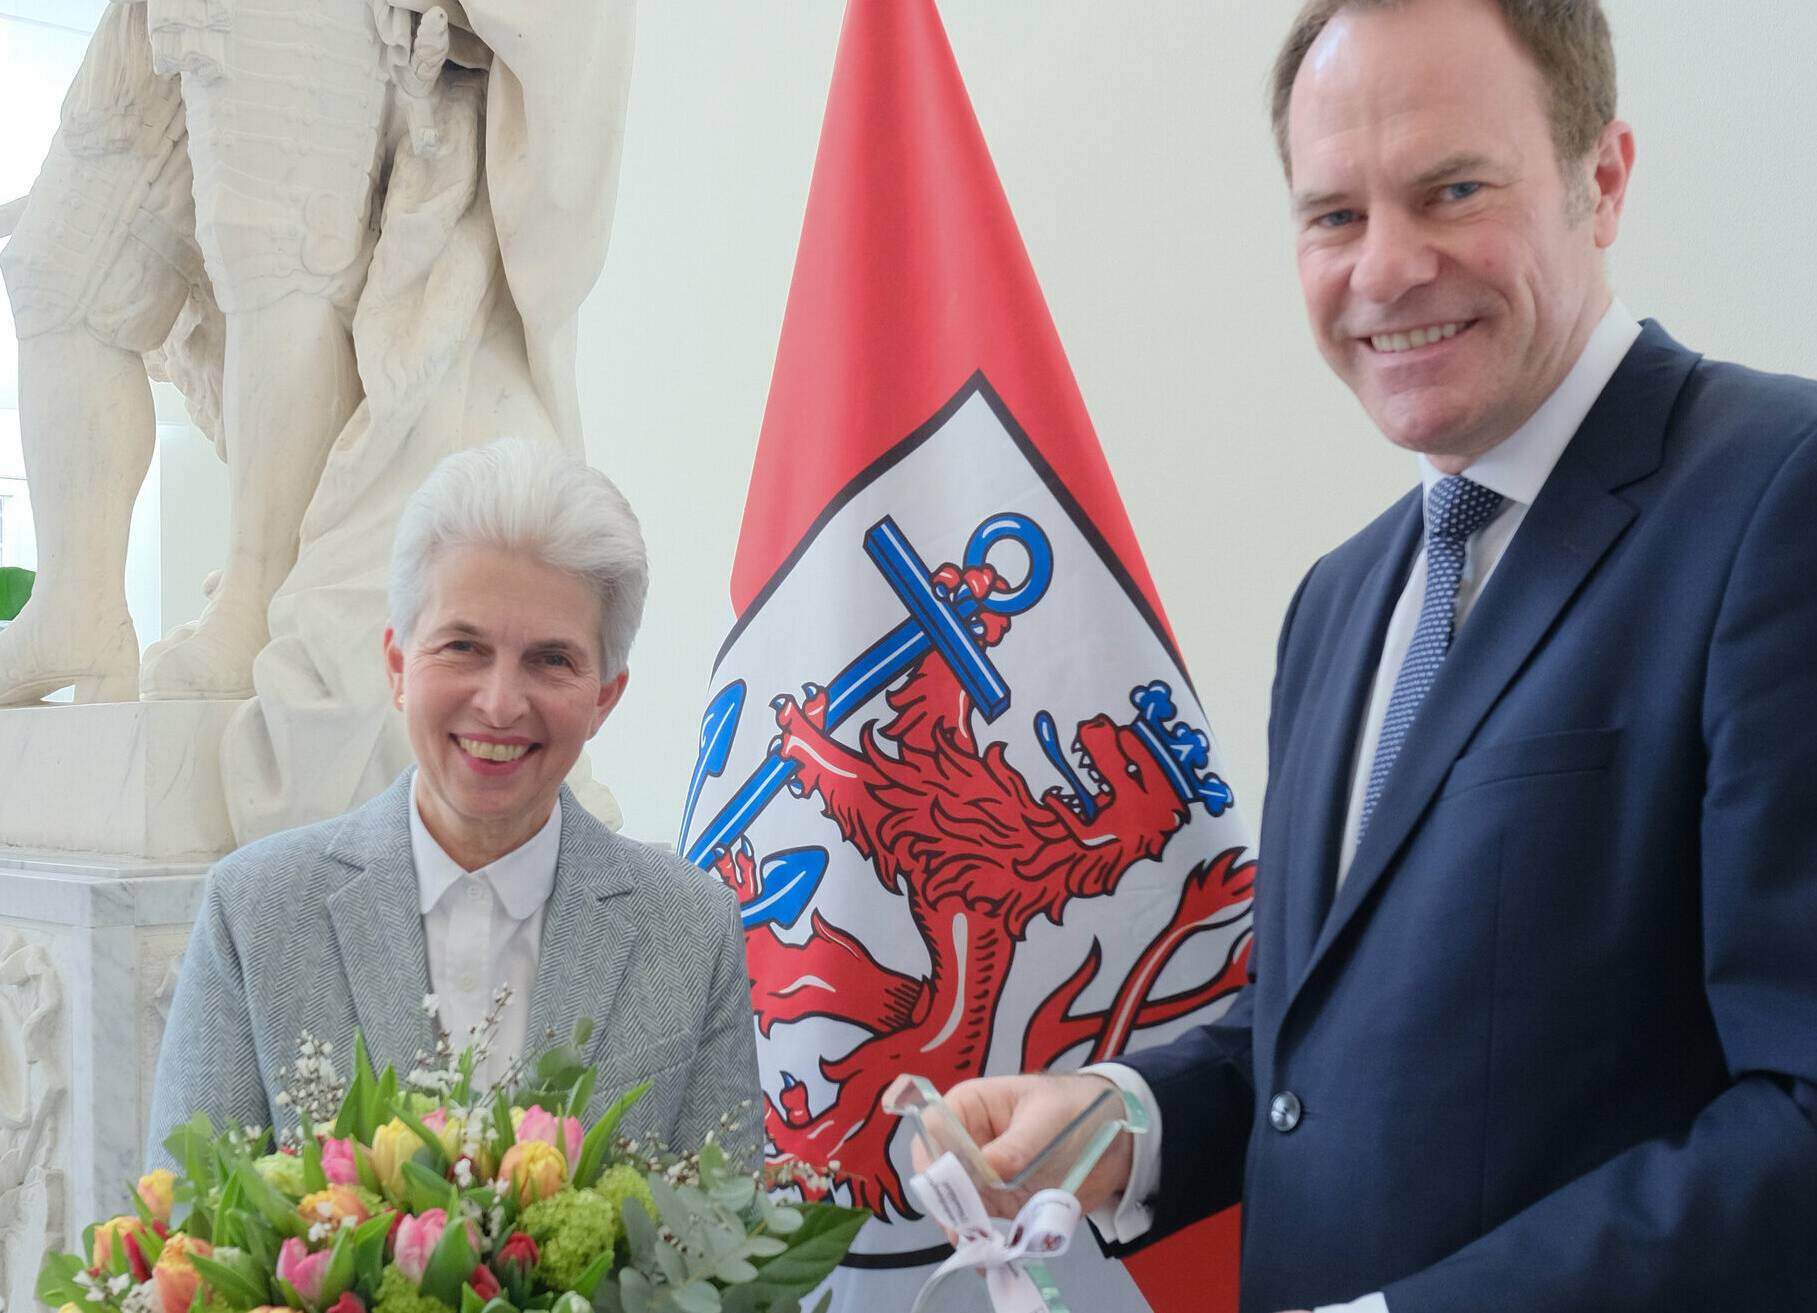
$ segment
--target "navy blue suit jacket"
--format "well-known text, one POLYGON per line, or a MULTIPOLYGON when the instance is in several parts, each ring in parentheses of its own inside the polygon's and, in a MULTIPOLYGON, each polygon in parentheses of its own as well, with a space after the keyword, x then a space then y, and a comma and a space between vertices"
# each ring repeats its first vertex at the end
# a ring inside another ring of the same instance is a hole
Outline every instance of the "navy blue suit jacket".
POLYGON ((1128 1060, 1152 1085, 1162 1113, 1164 1166, 1154 1238, 1242 1198, 1244 1210, 1243 1309, 1271 1313, 1385 1290, 1391 1313, 1817 1310, 1817 383, 1702 361, 1649 322, 1548 479, 1464 625, 1412 729, 1340 893, 1331 898, 1356 740, 1390 615, 1420 544, 1420 498, 1412 493, 1309 571, 1282 627, 1273 700, 1250 985, 1222 1021, 1128 1060), (1291 1130, 1270 1125, 1269 1101, 1283 1091, 1300 1100, 1291 1130))

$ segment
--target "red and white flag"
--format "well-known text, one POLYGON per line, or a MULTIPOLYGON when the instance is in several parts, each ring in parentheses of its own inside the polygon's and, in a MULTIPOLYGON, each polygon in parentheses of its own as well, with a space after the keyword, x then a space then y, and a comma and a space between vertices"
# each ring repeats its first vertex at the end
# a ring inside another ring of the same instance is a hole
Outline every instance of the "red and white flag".
MULTIPOLYGON (((1214 1014, 1242 981, 1248 948, 1252 844, 1031 268, 932 0, 854 0, 847 11, 731 585, 736 621, 719 655, 678 846, 741 892, 771 1156, 837 1165, 835 1197, 876 1211, 836 1283, 876 1310, 905 1308, 945 1247, 906 1194, 908 1143, 878 1102, 897 1074, 922 1074, 943 1090, 971 1076, 1074 1067, 1163 1039, 1214 1014)), ((1081 1242, 1052 1271, 1067 1299, 1081 1309, 1234 1309, 1236 1231, 1229 1217, 1123 1265, 1081 1242)), ((1193 507, 1161 472, 1144 494, 1193 507)))

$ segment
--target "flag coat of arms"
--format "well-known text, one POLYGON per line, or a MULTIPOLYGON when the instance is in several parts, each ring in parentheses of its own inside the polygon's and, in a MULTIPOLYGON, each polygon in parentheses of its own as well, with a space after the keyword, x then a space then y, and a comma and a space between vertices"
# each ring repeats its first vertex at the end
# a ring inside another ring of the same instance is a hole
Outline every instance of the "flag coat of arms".
MULTIPOLYGON (((898 1074, 917 1073, 944 1089, 973 1076, 1082 1066, 1212 1018, 1245 978, 1253 845, 1022 245, 932 0, 853 0, 847 11, 732 580, 735 622, 717 658, 678 845, 685 855, 733 886, 741 896, 771 1157, 831 1165, 835 1196, 875 1212, 837 1282, 878 1308, 904 1308, 945 1249, 906 1191, 909 1145, 879 1100, 898 1074)), ((1052 1271, 1077 1308, 1234 1309, 1235 1230, 1226 1219, 1160 1256, 1117 1264, 1084 1239, 1052 1271)), ((1200 504, 1158 472, 1137 494, 1201 515, 1200 504)), ((1216 605, 1211 571, 1193 605, 1216 605)))

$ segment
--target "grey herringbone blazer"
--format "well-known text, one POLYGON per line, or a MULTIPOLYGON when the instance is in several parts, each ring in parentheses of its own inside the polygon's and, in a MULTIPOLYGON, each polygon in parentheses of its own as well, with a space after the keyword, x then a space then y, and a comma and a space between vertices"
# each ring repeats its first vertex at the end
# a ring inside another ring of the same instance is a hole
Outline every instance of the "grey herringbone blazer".
MULTIPOLYGON (((202 1110, 216 1125, 293 1125, 295 1117, 274 1105, 303 1029, 332 1042, 340 1075, 350 1077, 356 1025, 379 1067, 392 1062, 403 1076, 433 1039, 421 1003, 428 990, 425 940, 410 841, 411 772, 349 814, 259 840, 223 858, 212 871, 186 954, 158 1063, 147 1150, 151 1165, 168 1164, 162 1142, 174 1126, 202 1110)), ((731 1111, 741 1125, 727 1149, 755 1161, 761 1108, 749 992, 736 899, 729 889, 671 853, 615 835, 588 814, 564 787, 559 855, 530 1004, 527 1048, 539 1052, 548 1030, 565 1042, 582 1015, 595 1021, 589 1056, 599 1072, 588 1121, 641 1079, 654 1085, 622 1123, 624 1133, 693 1148, 731 1111)))

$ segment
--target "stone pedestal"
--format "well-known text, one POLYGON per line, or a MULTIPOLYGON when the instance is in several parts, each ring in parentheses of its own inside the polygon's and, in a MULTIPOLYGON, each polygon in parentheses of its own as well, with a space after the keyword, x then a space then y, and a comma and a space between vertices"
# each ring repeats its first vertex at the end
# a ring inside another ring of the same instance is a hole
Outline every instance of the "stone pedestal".
POLYGON ((85 1223, 128 1208, 125 1191, 141 1167, 157 1050, 209 861, 233 848, 218 768, 220 734, 237 703, 189 702, 0 709, 0 1295, 9 1310, 30 1310, 38 1264, 46 1247, 75 1249, 85 1223))
POLYGON ((230 700, 43 706, 0 710, 0 848, 44 849, 107 854, 151 861, 211 860, 235 847, 221 784, 220 745, 229 718, 241 704, 230 700))

